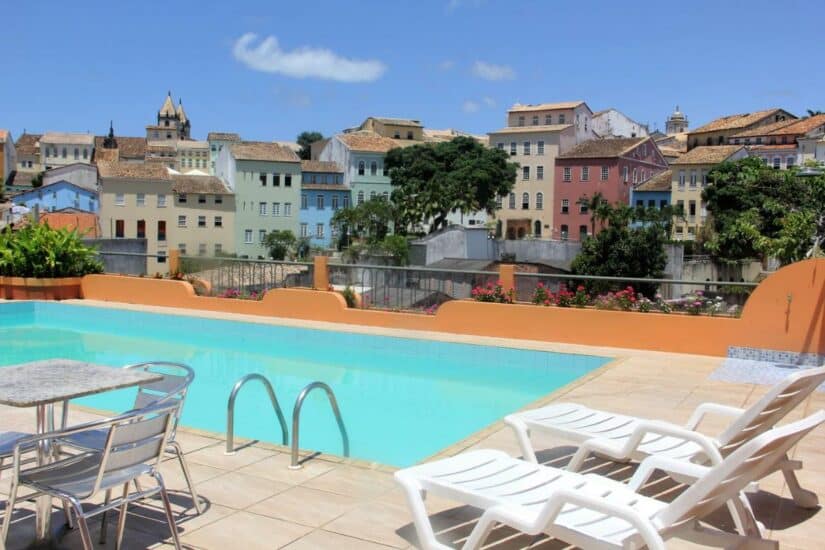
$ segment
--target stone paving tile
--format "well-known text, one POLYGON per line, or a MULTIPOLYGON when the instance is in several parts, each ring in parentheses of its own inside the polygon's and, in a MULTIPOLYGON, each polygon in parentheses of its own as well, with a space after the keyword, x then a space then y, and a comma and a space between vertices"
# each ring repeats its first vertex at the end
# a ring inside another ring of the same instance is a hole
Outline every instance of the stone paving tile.
POLYGON ((286 550, 315 550, 324 548, 346 550, 388 550, 392 547, 379 544, 322 530, 316 530, 283 548, 286 550))
POLYGON ((313 478, 303 484, 303 486, 329 492, 352 496, 364 500, 378 496, 393 487, 394 483, 390 474, 373 470, 369 470, 345 465, 342 465, 326 473, 313 478))
POLYGON ((186 456, 189 461, 226 470, 236 470, 240 468, 276 454, 276 451, 269 450, 254 446, 245 447, 241 449, 237 450, 235 454, 229 455, 225 454, 225 446, 223 442, 220 442, 193 452, 189 452, 186 448, 186 456))
POLYGON ((224 549, 233 548, 247 550, 269 550, 285 546, 312 531, 311 527, 301 525, 243 511, 239 511, 184 536, 181 541, 198 547, 214 549, 224 549))
POLYGON ((288 468, 291 462, 290 455, 283 453, 279 453, 248 465, 238 470, 241 473, 253 475, 280 482, 293 485, 298 485, 333 469, 338 465, 326 461, 318 460, 311 460, 304 462, 301 469, 293 470, 288 468))
POLYGON ((212 503, 239 510, 266 499, 291 487, 286 484, 236 472, 227 472, 198 485, 199 490, 203 495, 207 496, 212 503))
POLYGON ((294 487, 267 499, 250 506, 247 511, 312 527, 319 527, 341 516, 354 508, 360 503, 359 499, 349 496, 299 486, 294 487))

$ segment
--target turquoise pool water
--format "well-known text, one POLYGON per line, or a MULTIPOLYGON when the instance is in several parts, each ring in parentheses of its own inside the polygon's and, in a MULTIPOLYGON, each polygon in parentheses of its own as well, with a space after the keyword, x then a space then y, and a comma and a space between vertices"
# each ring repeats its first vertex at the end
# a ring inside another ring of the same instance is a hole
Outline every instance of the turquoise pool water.
MULTIPOLYGON (((114 366, 155 359, 191 364, 197 373, 183 415, 183 425, 223 433, 225 429, 227 398, 236 379, 256 371, 270 378, 289 423, 295 397, 306 384, 319 379, 334 389, 350 438, 352 457, 400 467, 411 465, 481 429, 513 411, 608 362, 610 358, 307 329, 45 302, 13 302, 0 305, 0 366, 53 357, 63 357, 114 366)), ((262 385, 250 384, 241 391, 236 406, 236 436, 280 443, 280 430, 262 385)), ((341 455, 342 449, 339 432, 323 392, 316 391, 304 402, 301 423, 301 447, 341 455)), ((124 390, 77 400, 80 404, 117 412, 129 409, 134 396, 133 390, 124 390)))

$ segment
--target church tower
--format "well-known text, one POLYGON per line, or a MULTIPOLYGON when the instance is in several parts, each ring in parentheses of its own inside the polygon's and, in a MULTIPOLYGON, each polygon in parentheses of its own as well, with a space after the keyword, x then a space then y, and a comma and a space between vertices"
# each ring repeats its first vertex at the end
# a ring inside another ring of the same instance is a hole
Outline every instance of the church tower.
POLYGON ((146 126, 147 134, 147 140, 158 141, 173 141, 186 140, 190 139, 190 122, 184 111, 180 100, 177 108, 175 107, 170 90, 157 114, 157 125, 146 126))
POLYGON ((678 104, 673 112, 666 121, 666 134, 670 135, 680 133, 687 132, 689 123, 685 115, 679 110, 678 104))

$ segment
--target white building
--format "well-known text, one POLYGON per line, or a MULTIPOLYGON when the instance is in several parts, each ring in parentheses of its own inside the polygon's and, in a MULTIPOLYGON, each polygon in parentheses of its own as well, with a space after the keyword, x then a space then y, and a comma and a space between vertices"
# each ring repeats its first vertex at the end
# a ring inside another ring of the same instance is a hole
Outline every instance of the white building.
POLYGON ((649 134, 647 125, 637 122, 615 108, 609 108, 592 114, 592 123, 593 131, 599 136, 603 138, 624 138, 647 137, 649 134))
POLYGON ((47 132, 39 139, 41 165, 46 170, 75 163, 91 163, 94 146, 94 136, 89 134, 54 132, 47 132))

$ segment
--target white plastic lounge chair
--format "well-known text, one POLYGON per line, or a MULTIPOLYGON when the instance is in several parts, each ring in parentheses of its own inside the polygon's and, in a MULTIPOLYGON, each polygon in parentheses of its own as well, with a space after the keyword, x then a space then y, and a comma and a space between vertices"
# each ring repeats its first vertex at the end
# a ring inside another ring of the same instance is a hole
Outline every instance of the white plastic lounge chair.
POLYGON ((429 493, 483 509, 483 514, 463 546, 465 550, 479 548, 497 523, 504 524, 530 535, 545 534, 584 549, 627 549, 645 547, 651 550, 664 550, 666 540, 676 537, 716 547, 778 548, 777 542, 765 540, 742 491, 755 481, 773 471, 786 454, 804 435, 825 421, 825 410, 804 419, 766 432, 742 445, 715 466, 704 466, 661 456, 652 456, 643 461, 628 484, 591 474, 586 475, 524 461, 493 450, 470 451, 450 458, 397 471, 395 477, 404 489, 413 517, 420 546, 426 550, 446 550, 452 548, 437 541, 424 504, 424 497, 429 493), (675 478, 693 483, 669 504, 636 493, 656 470, 665 471, 675 478), (725 532, 700 523, 701 519, 727 503, 731 503, 741 529, 738 534, 725 532))
MULTIPOLYGON (((538 462, 530 440, 531 431, 547 434, 579 444, 579 448, 567 466, 568 470, 577 471, 591 452, 616 461, 640 460, 652 455, 697 462, 710 461, 713 465, 754 437, 774 427, 791 411, 809 396, 825 379, 825 367, 802 369, 775 385, 759 400, 748 408, 744 409, 712 403, 703 403, 697 407, 685 426, 605 412, 570 403, 560 403, 509 415, 503 420, 515 431, 524 459, 534 462, 538 462), (709 412, 732 417, 730 425, 716 438, 707 437, 695 430, 709 412)), ((776 465, 782 470, 796 504, 805 508, 814 508, 819 503, 816 494, 801 488, 795 474, 802 464, 787 458, 776 465)))

